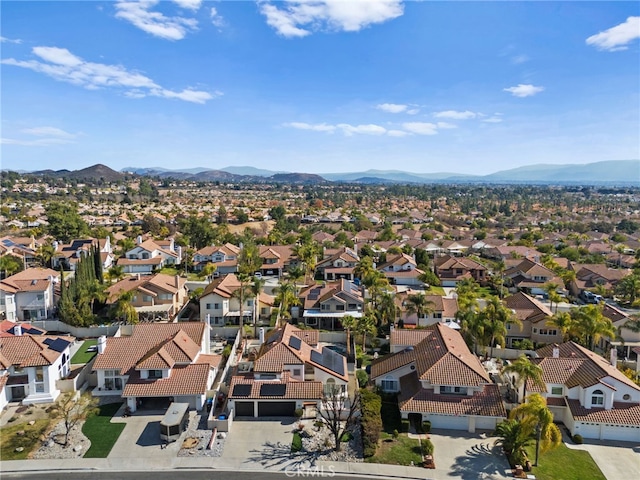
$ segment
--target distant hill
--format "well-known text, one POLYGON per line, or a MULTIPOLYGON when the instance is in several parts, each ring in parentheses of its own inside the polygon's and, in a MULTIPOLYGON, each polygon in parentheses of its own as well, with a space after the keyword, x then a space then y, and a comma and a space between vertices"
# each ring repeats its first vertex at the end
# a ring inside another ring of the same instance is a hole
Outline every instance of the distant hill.
POLYGON ((273 175, 269 178, 275 182, 292 183, 301 183, 308 184, 325 183, 326 181, 323 177, 314 174, 298 173, 283 173, 273 175))
POLYGON ((187 169, 180 169, 176 170, 159 167, 150 167, 146 168, 136 167, 125 167, 119 171, 124 172, 132 173, 145 176, 166 176, 166 174, 184 174, 182 173, 191 174, 197 174, 211 169, 202 167, 191 168, 187 169))
POLYGON ((70 171, 65 169, 55 171, 53 170, 44 170, 31 172, 32 175, 37 175, 71 179, 82 180, 101 180, 107 182, 114 182, 123 180, 125 175, 101 164, 98 164, 79 170, 70 171))
POLYGON ((249 176, 270 177, 276 174, 289 173, 282 171, 274 171, 247 166, 228 166, 219 170, 238 175, 249 176))

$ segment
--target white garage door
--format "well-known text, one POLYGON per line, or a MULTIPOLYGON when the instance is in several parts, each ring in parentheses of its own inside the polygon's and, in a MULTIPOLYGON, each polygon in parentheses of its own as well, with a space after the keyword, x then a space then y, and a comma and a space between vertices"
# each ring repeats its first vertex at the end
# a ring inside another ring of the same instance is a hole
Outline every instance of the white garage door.
POLYGON ((602 428, 602 439, 610 440, 614 440, 636 442, 640 442, 640 427, 609 426, 604 425, 602 428))
POLYGON ((431 427, 434 428, 461 430, 468 431, 468 416, 451 416, 431 414, 429 418, 431 422, 431 427))
POLYGON ((491 417, 476 417, 475 423, 476 427, 476 430, 495 430, 496 424, 496 419, 491 417))
POLYGON ((576 422, 574 429, 574 434, 580 434, 583 438, 598 439, 600 438, 600 428, 599 424, 587 424, 576 422))

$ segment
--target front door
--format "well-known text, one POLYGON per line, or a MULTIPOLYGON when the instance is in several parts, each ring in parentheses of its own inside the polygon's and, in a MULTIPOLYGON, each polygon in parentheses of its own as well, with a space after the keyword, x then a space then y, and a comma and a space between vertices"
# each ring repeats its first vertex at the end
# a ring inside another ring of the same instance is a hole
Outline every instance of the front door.
POLYGON ((12 401, 19 401, 25 398, 25 387, 22 385, 18 386, 11 387, 11 393, 12 401))

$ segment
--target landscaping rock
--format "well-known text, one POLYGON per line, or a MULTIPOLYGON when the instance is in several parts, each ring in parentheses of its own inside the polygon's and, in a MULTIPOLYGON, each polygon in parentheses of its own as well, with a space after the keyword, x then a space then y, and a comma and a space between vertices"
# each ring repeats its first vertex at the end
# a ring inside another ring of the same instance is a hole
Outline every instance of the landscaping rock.
POLYGON ((35 420, 32 420, 28 422, 28 425, 33 426, 35 424, 35 420))
POLYGON ((15 452, 19 452, 17 453, 24 451, 24 448, 22 447, 17 447, 15 450, 15 452))
POLYGON ((81 445, 75 445, 77 446, 73 447, 73 451, 77 453, 78 452, 82 451, 83 450, 83 446, 81 445))
POLYGON ((16 434, 16 435, 21 436, 25 435, 25 431, 23 430, 19 430, 21 431, 17 431, 16 434))

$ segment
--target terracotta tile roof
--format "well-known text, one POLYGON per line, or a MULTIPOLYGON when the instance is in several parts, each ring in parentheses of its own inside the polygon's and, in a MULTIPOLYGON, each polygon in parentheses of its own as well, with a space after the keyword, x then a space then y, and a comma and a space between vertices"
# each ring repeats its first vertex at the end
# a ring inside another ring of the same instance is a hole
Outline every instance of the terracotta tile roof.
POLYGON ((423 340, 433 335, 433 330, 429 329, 419 330, 414 330, 394 329, 390 334, 390 341, 391 345, 408 345, 414 346, 423 340))
POLYGON ((49 280, 41 279, 33 280, 11 280, 12 284, 18 287, 18 292, 43 292, 50 288, 51 283, 49 280))
POLYGON ((431 390, 421 388, 416 374, 412 373, 401 378, 400 383, 401 392, 398 401, 401 412, 418 412, 451 415, 465 415, 499 417, 506 418, 506 413, 498 387, 494 384, 485 385, 482 391, 471 395, 454 395, 436 394, 431 390))
POLYGON ((235 274, 230 273, 216 279, 208 285, 203 292, 200 298, 202 298, 210 294, 215 294, 225 298, 231 298, 234 292, 241 287, 240 282, 235 274))
POLYGON ((548 406, 563 407, 567 405, 564 397, 548 397, 544 400, 546 400, 548 406))
POLYGON ((614 402, 613 409, 607 410, 600 408, 595 408, 587 409, 581 406, 579 400, 566 399, 575 421, 585 422, 614 424, 623 425, 640 425, 640 404, 634 403, 618 402, 614 402))
POLYGON ((422 334, 427 336, 411 349, 385 357, 372 364, 372 378, 376 377, 413 362, 420 380, 440 385, 475 386, 491 383, 491 380, 477 357, 471 353, 460 333, 440 323, 428 327, 422 331, 416 330, 412 332, 433 332, 429 334, 422 334))
POLYGON ((152 397, 194 395, 200 395, 205 394, 209 386, 208 382, 210 367, 207 363, 199 363, 183 366, 177 366, 172 369, 170 377, 161 379, 147 380, 140 379, 139 371, 132 371, 124 388, 122 397, 152 397))
POLYGON ((13 281, 18 280, 31 280, 35 279, 46 280, 52 277, 55 279, 59 278, 60 273, 54 270, 47 268, 42 268, 38 267, 36 268, 29 268, 4 279, 13 281))
POLYGON ((164 260, 161 256, 151 258, 147 259, 130 259, 122 257, 117 260, 117 265, 157 265, 161 264, 164 260))
POLYGON ((9 377, 8 373, 5 374, 0 376, 0 391, 1 393, 7 383, 7 381, 9 377))
POLYGON ((522 292, 518 292, 504 299, 507 307, 515 311, 515 316, 521 321, 529 321, 535 323, 553 316, 553 314, 549 308, 534 298, 522 292))
POLYGON ((200 354, 197 358, 196 363, 204 363, 208 364, 212 368, 219 368, 220 365, 223 359, 222 355, 212 354, 200 354))
POLYGON ((9 320, 3 320, 0 324, 0 336, 4 337, 13 336, 15 335, 15 326, 21 326, 22 334, 37 335, 43 335, 47 333, 47 331, 41 328, 33 327, 30 323, 26 322, 21 322, 17 323, 9 320))
POLYGON ((0 351, 1 363, 23 367, 46 366, 53 364, 63 352, 52 349, 51 346, 52 341, 59 339, 70 344, 74 342, 74 337, 66 336, 61 336, 39 335, 35 336, 29 335, 0 337, 0 351))
POLYGON ((229 391, 229 398, 239 400, 248 399, 295 399, 318 400, 323 398, 323 386, 322 382, 316 381, 292 381, 287 378, 286 381, 264 381, 256 380, 251 376, 245 377, 235 376, 232 379, 229 391), (273 385, 278 384, 285 385, 284 395, 267 395, 261 394, 261 387, 264 385, 273 385), (251 391, 246 395, 234 395, 234 389, 236 385, 251 385, 251 391))
MULTIPOLYGON (((547 383, 557 383, 566 385, 570 388, 577 386, 587 387, 600 383, 607 386, 606 378, 611 377, 624 384, 636 390, 640 390, 638 386, 604 358, 573 342, 567 342, 559 345, 548 345, 536 351, 538 358, 534 360, 543 370, 543 380, 547 383), (559 358, 553 358, 553 350, 556 346, 559 350, 559 358)), ((532 385, 532 390, 536 390, 532 385)))
POLYGON ((132 336, 108 337, 105 353, 97 354, 93 369, 115 369, 125 374, 135 367, 137 363, 144 359, 150 352, 154 352, 161 347, 165 348, 170 355, 174 355, 186 363, 187 359, 193 356, 193 344, 200 345, 205 331, 205 324, 201 322, 183 322, 179 323, 159 323, 134 325, 132 336), (177 338, 180 345, 169 346, 177 338), (187 349, 189 355, 182 349, 187 349))

